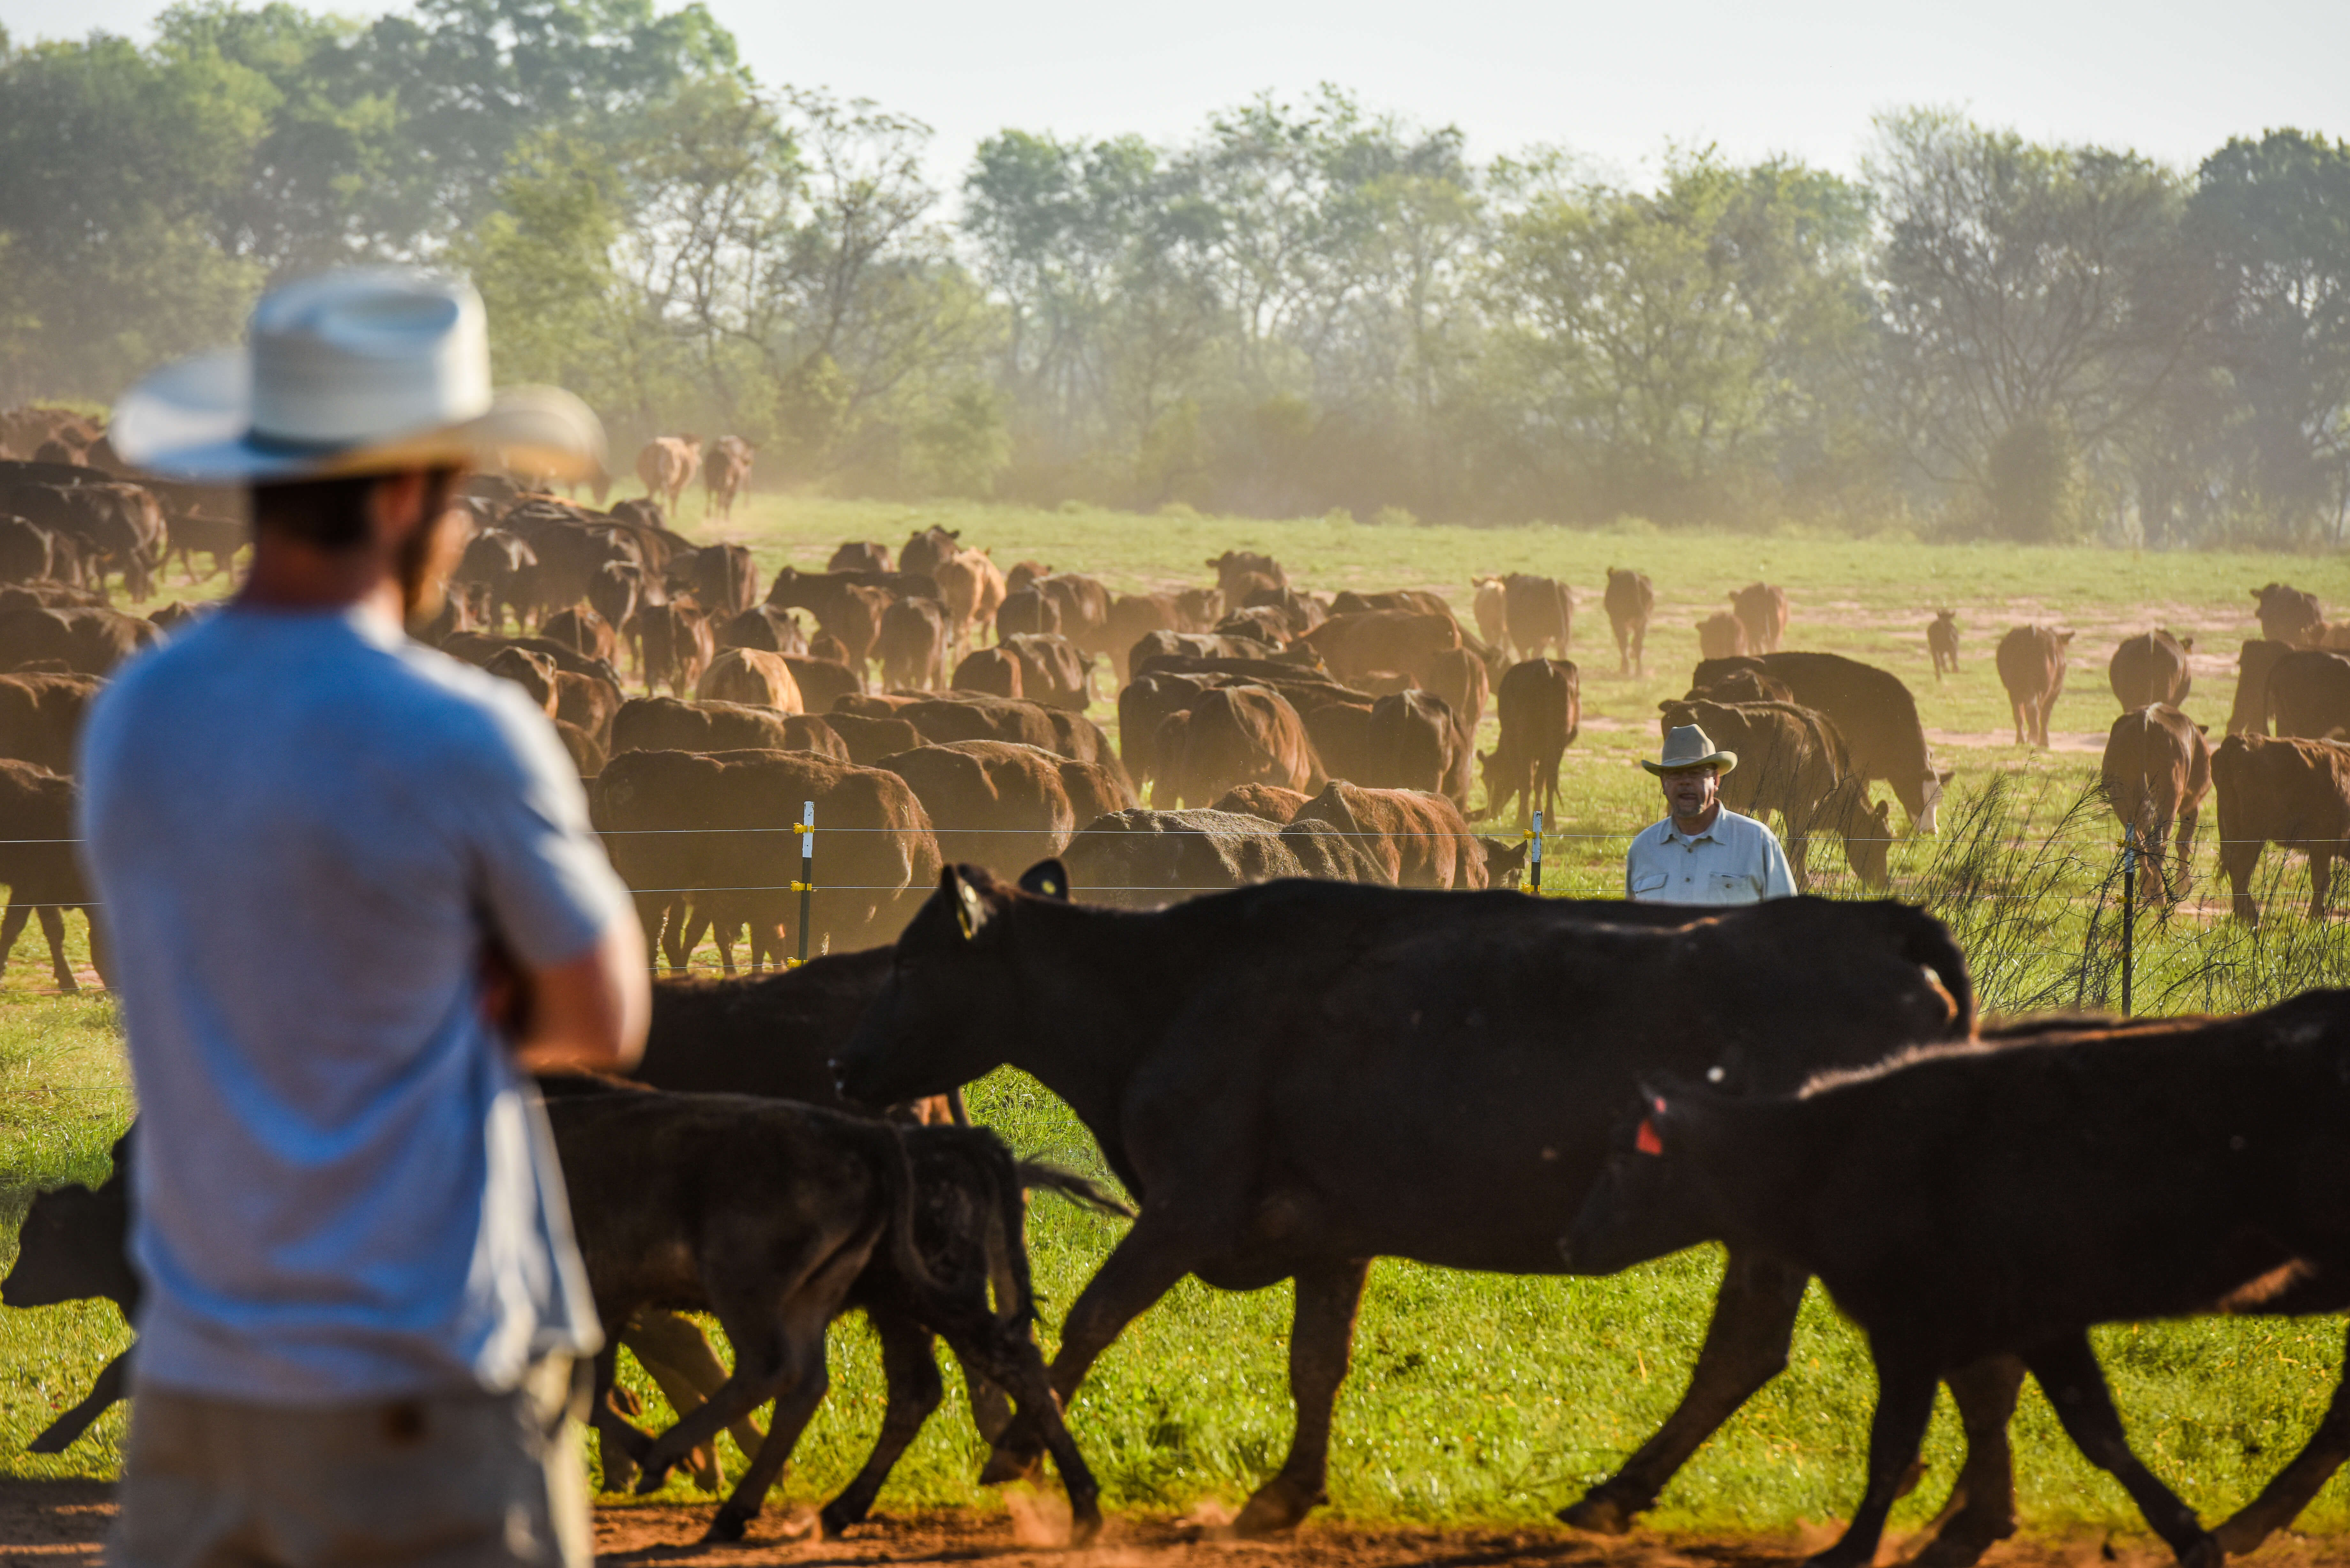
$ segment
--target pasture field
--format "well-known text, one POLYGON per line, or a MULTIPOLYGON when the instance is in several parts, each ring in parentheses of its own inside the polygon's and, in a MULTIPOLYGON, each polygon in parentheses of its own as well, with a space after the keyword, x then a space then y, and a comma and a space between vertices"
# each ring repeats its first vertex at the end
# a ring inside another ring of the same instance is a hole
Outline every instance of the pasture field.
MULTIPOLYGON (((2021 1011, 2113 1002, 2113 821, 2085 796, 2114 714, 2104 663, 2118 638, 2159 624, 2197 639, 2190 713, 2220 731, 2232 691, 2236 643, 2255 631, 2249 589, 2275 578, 2314 591, 2337 617, 2350 607, 2350 565, 2345 559, 1918 545, 1908 541, 1435 528, 758 498, 706 533, 691 499, 684 531, 750 544, 766 573, 786 561, 816 568, 842 538, 902 539, 935 521, 995 554, 1094 573, 1119 590, 1211 581, 1203 561, 1228 547, 1268 549, 1311 588, 1435 587, 1466 612, 1471 574, 1523 568, 1562 576, 1575 586, 1585 731, 1569 755, 1544 890, 1607 894, 1619 887, 1621 836, 1655 819, 1653 787, 1631 759, 1656 745, 1655 702, 1685 690, 1699 618, 1758 577, 1787 587, 1794 607, 1787 646, 1832 649, 1892 669, 1910 683, 1941 763, 1957 769, 1940 836, 1896 844, 1896 884, 1960 928, 1988 1006, 2021 1011), (2002 630, 2028 619, 2077 630, 2051 753, 2016 748, 1990 652, 2002 630), (1597 591, 1608 565, 1646 569, 1659 595, 1645 678, 1619 678, 1597 591), (1960 675, 1937 685, 1924 649, 1925 621, 1938 607, 1957 608, 1966 634, 1960 675)), ((1511 1279, 1382 1262, 1373 1271, 1331 1459, 1333 1511, 1357 1520, 1536 1522, 1612 1468, 1672 1406, 1694 1358, 1721 1267, 1708 1250, 1603 1280, 1511 1279)), ((1287 1287, 1233 1296, 1189 1282, 1127 1331, 1075 1402, 1071 1422, 1114 1507, 1170 1511, 1238 1501, 1278 1463, 1288 1439, 1287 1287)), ((2240 1320, 2110 1327, 2097 1338, 2138 1451, 2210 1519, 2250 1498, 2315 1425, 2341 1365, 2340 1322, 2240 1320)), ((1675 1530, 1783 1532, 1839 1519, 1859 1492, 1873 1382, 1864 1342, 1815 1290, 1803 1314, 1789 1371, 1751 1402, 1671 1485, 1652 1521, 1675 1530)), ((54 996, 46 955, 30 934, 10 957, 0 995, 0 1231, 10 1234, 32 1190, 66 1179, 96 1179, 131 1107, 109 1002, 54 996)), ((2256 937, 2219 918, 2209 805, 2191 889, 2176 909, 2141 916, 2137 998, 2147 1012, 2255 1006, 2313 983, 2350 984, 2350 932, 2305 921, 2306 869, 2269 852, 2270 919, 2256 937)), ((119 1409, 68 1455, 44 1460, 20 1450, 127 1338, 111 1306, 0 1311, 0 1475, 110 1475, 123 1428, 119 1409)), ((2140 1530, 2127 1499, 2074 1452, 2030 1388, 2016 1423, 2020 1502, 2028 1524, 2140 1530)), ((851 1324, 837 1331, 835 1387, 783 1489, 792 1505, 827 1496, 858 1464, 881 1413, 870 1335, 851 1324)), ((1008 1071, 974 1086, 972 1109, 1024 1151, 1106 1176, 1084 1128, 1042 1087, 1008 1071)), ((882 1509, 1001 1505, 973 1482, 982 1449, 956 1398, 899 1467, 882 1509)), ((1029 1231, 1047 1338, 1118 1233, 1118 1224, 1040 1198, 1029 1231)), ((1895 1516, 1913 1529, 1940 1505, 1960 1450, 1946 1396, 1927 1444, 1928 1479, 1895 1516)), ((2350 1490, 2337 1478, 2301 1522, 2304 1532, 2350 1532, 2350 1490)), ((1825 891, 1850 891, 1832 840, 1813 848, 1825 891)))

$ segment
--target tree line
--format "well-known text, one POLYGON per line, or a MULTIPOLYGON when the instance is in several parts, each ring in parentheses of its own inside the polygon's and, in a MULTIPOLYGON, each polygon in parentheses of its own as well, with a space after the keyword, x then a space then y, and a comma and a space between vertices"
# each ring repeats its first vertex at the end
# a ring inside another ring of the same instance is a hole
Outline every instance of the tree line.
POLYGON ((272 279, 338 261, 418 259, 468 270, 489 300, 500 377, 565 383, 597 403, 624 442, 682 429, 757 441, 762 479, 881 496, 952 494, 1292 516, 1345 509, 1363 521, 1794 524, 2043 541, 2341 544, 2350 515, 2350 143, 2288 129, 2234 139, 2188 171, 2113 147, 2046 145, 1935 109, 1883 116, 1856 173, 1673 148, 1646 182, 1612 178, 1555 149, 1477 161, 1458 131, 1371 110, 1343 91, 1240 105, 1174 145, 1007 130, 982 143, 955 191, 931 180, 928 129, 879 106, 760 83, 701 5, 657 15, 650 0, 421 0, 411 12, 358 22, 287 4, 193 0, 163 13, 152 40, 0 41, 0 400, 106 398, 161 357, 234 337, 253 296, 272 279))

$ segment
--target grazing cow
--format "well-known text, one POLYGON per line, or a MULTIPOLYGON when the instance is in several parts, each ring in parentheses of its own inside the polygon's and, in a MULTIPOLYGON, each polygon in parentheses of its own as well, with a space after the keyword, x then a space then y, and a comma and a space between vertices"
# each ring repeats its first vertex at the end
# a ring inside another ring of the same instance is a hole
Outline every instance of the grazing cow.
POLYGON ((1258 816, 1278 825, 1288 825, 1311 798, 1301 792, 1267 784, 1244 784, 1228 792, 1206 808, 1211 811, 1258 816))
POLYGON ((1474 594, 1472 610, 1481 639, 1489 644, 1508 650, 1507 594, 1503 577, 1497 576, 1482 576, 1471 578, 1474 594))
POLYGON ((2182 706, 2192 687, 2187 657, 2193 649, 2193 639, 2178 639, 2167 630, 2159 628, 2122 640, 2109 663, 2109 684, 2126 712, 2152 705, 2182 706))
POLYGON ((740 751, 714 753, 639 751, 615 756, 591 790, 595 825, 605 835, 614 866, 637 894, 639 914, 671 970, 681 970, 703 928, 723 921, 750 926, 754 968, 785 953, 784 924, 799 914, 800 838, 789 830, 799 821, 802 802, 816 802, 819 836, 808 948, 867 946, 891 937, 941 863, 929 817, 898 775, 800 751, 740 751), (677 917, 685 897, 693 904, 692 925, 677 917))
POLYGON ((730 518, 735 500, 747 487, 756 445, 740 437, 728 434, 716 441, 704 470, 705 495, 705 517, 730 518))
POLYGON ((1264 687, 1239 686, 1204 691, 1189 709, 1162 719, 1151 742, 1159 771, 1152 790, 1153 805, 1205 805, 1240 784, 1263 783, 1314 794, 1325 782, 1314 745, 1295 708, 1279 693, 1264 687))
POLYGON ((677 751, 704 753, 745 750, 806 750, 844 762, 852 760, 848 748, 826 717, 807 714, 784 715, 770 708, 721 701, 691 701, 656 696, 630 700, 621 705, 610 722, 610 752, 615 754, 634 751, 677 751))
POLYGON ((657 438, 641 448, 636 462, 637 474, 649 497, 661 500, 668 513, 676 514, 682 494, 701 465, 702 443, 699 435, 686 435, 657 438))
POLYGON ((2350 742, 2238 734, 2226 737, 2211 756, 2210 773, 2217 797, 2220 869, 2230 884, 2232 914, 2251 925, 2261 919, 2251 883, 2259 859, 2269 842, 2308 854, 2312 891, 2309 918, 2324 919, 2334 858, 2350 855, 2350 742))
POLYGON ((1609 566, 1604 604, 1619 652, 1619 675, 1645 674, 1643 653, 1646 629, 1654 608, 1655 597, 1652 584, 1646 573, 1609 566))
POLYGON ((1889 805, 1868 809, 1866 788, 1842 789, 1851 774, 1848 749, 1830 720, 1812 710, 1785 703, 1730 704, 1687 699, 1659 703, 1659 730, 1667 735, 1678 726, 1697 725, 1718 748, 1736 754, 1738 766, 1721 780, 1721 800, 1729 809, 1758 818, 1775 811, 1782 820, 1787 857, 1799 890, 1809 889, 1808 848, 1813 833, 1824 826, 1841 834, 1849 867, 1868 886, 1883 887, 1889 856, 1889 805))
MULTIPOLYGON (((1367 787, 1427 791, 1449 796, 1457 806, 1463 806, 1471 781, 1472 742, 1442 698, 1422 691, 1408 690, 1379 696, 1371 707, 1364 738, 1363 765, 1349 781, 1367 787)), ((1326 776, 1346 776, 1333 772, 1326 761, 1326 776)))
POLYGON ((1228 550, 1217 557, 1209 559, 1205 564, 1217 572, 1219 591, 1227 608, 1240 608, 1250 592, 1261 584, 1281 588, 1289 586, 1288 575, 1273 556, 1255 553, 1228 550))
POLYGON ((828 573, 855 572, 891 572, 895 569, 889 548, 885 544, 870 541, 851 541, 841 544, 828 559, 825 570, 828 573))
POLYGON ((671 603, 646 605, 639 612, 637 624, 640 670, 648 692, 665 683, 675 697, 695 687, 715 656, 715 643, 708 616, 690 604, 671 603))
MULTIPOLYGON (((0 758, 0 881, 9 888, 9 903, 0 921, 0 965, 4 965, 29 919, 36 916, 51 958, 53 976, 60 992, 74 992, 79 988, 64 950, 65 913, 78 909, 88 918, 92 903, 77 856, 76 791, 73 781, 28 762, 0 758)), ((110 969, 98 922, 90 919, 91 957, 103 981, 110 969)))
POLYGON ((1502 646, 1523 659, 1540 656, 1555 644, 1558 656, 1564 659, 1571 643, 1573 595, 1566 584, 1547 576, 1513 571, 1503 579, 1507 638, 1502 646))
POLYGON ((698 605, 718 620, 724 621, 753 607, 759 601, 754 564, 747 548, 738 545, 710 545, 693 552, 688 559, 671 561, 671 575, 673 586, 692 593, 698 605))
POLYGON ((619 638, 615 627, 591 607, 574 606, 549 614, 540 630, 541 637, 567 645, 587 658, 609 661, 619 651, 619 638))
POLYGON ((795 714, 807 711, 791 665, 783 656, 739 648, 727 649, 712 659, 695 687, 696 701, 733 702, 771 709, 781 714, 795 714))
MULTIPOLYGON (((2116 1479, 2189 1568, 2213 1568, 2298 1510, 2263 1516, 2267 1495, 2216 1537, 2130 1451, 2087 1332, 2094 1324, 2222 1311, 2337 1311, 2349 1304, 2350 1238, 2325 1173, 2350 1167, 2350 996, 2314 992, 2251 1016, 2038 1033, 1993 1049, 1973 1043, 1929 1048, 1869 1069, 1825 1074, 1797 1094, 1745 1099, 1646 1083, 1562 1248, 1572 1267, 1612 1271, 1705 1240, 1762 1251, 1817 1274, 1837 1306, 1867 1332, 1878 1386, 1866 1491, 1843 1538, 1813 1563, 1855 1568, 1873 1562, 1888 1510, 1906 1486, 1942 1378, 2000 1357, 2010 1403, 2028 1368, 2083 1455, 2116 1479)), ((2340 1400, 2320 1438, 2341 1442, 2340 1400)))
POLYGON ((1289 877, 1379 883, 1382 874, 1370 856, 1324 822, 1282 824, 1257 814, 1197 808, 1180 811, 1125 809, 1096 818, 1075 835, 1062 858, 1074 895, 1096 904, 1131 909, 1157 909, 1197 895, 1289 877))
POLYGON ((1465 734, 1472 735, 1482 719, 1491 691, 1492 672, 1485 660, 1466 648, 1442 651, 1431 656, 1423 672, 1425 688, 1448 704, 1465 734))
POLYGON ((1013 635, 1058 635, 1061 629, 1061 614, 1058 603, 1032 583, 1009 589, 998 606, 993 622, 998 639, 1013 635))
POLYGON ((979 649, 958 662, 951 683, 952 688, 1014 699, 1023 698, 1023 660, 1008 648, 979 649))
POLYGON ((1020 691, 1014 693, 1052 708, 1081 712, 1092 702, 1093 658, 1064 637, 1016 634, 1003 638, 999 649, 1010 655, 1020 666, 1020 691))
POLYGON ((2269 712, 2274 717, 2277 735, 2314 739, 2350 737, 2350 654, 2297 648, 2285 653, 2271 666, 2265 685, 2269 712))
POLYGON ((949 616, 955 648, 978 639, 982 628, 992 627, 1006 596, 1005 576, 983 551, 974 549, 961 552, 940 564, 932 575, 949 616))
POLYGON ((95 677, 68 673, 22 673, 0 676, 0 758, 14 758, 66 776, 75 769, 79 732, 86 709, 101 684, 95 677))
POLYGON ((2267 683, 2277 662, 2293 650, 2290 644, 2262 639, 2247 639, 2240 649, 2239 674, 2226 732, 2270 734, 2271 712, 2267 683))
POLYGON ((165 519, 165 546, 158 566, 176 555, 188 582, 207 581, 232 568, 234 559, 249 538, 247 526, 242 520, 184 506, 167 512, 165 519), (194 553, 207 556, 210 566, 199 576, 192 563, 194 553))
POLYGON ((894 598, 883 611, 874 651, 880 663, 884 683, 894 688, 940 688, 946 684, 946 665, 950 639, 947 611, 938 601, 925 598, 894 598))
POLYGON ((2066 666, 2065 649, 2074 634, 2036 625, 2013 628, 2001 640, 1995 652, 1996 669, 2010 698, 2018 745, 2049 746, 2047 718, 2063 689, 2066 666))
POLYGON ((962 551, 959 531, 949 531, 932 524, 913 534, 899 553, 899 570, 906 573, 935 576, 939 566, 962 551))
POLYGON ((1435 653, 1462 647, 1458 625, 1449 614, 1439 615, 1406 609, 1377 609, 1335 615, 1297 639, 1326 662, 1333 674, 1341 680, 1355 680, 1376 670, 1418 675, 1435 653))
POLYGON ((1757 581, 1730 595, 1734 614, 1744 629, 1749 650, 1757 653, 1777 651, 1782 644, 1789 618, 1788 598, 1783 587, 1757 581))
POLYGON ((2101 768, 2102 787, 2121 823, 2135 829, 2142 860, 2141 887, 2149 898, 2158 889, 2173 898, 2182 896, 2188 877, 2199 807, 2211 784, 2211 756, 2203 731, 2173 706, 2150 704, 2120 715, 2110 730, 2101 768), (2176 822, 2178 869, 2174 877, 2166 871, 2164 844, 2176 822))
POLYGON ((1927 639, 1938 682, 1947 672, 1955 674, 1959 668, 1958 661, 1960 633, 1954 609, 1941 609, 1927 628, 1927 639))
MULTIPOLYGON (((608 1345, 596 1362, 595 1422, 639 1467, 639 1492, 655 1491, 685 1457, 772 1397, 776 1404, 769 1433, 708 1528, 705 1541, 740 1541, 827 1388, 825 1334, 831 1320, 857 1305, 910 1321, 917 1348, 923 1330, 941 1332, 968 1362, 1009 1393, 1052 1452, 1071 1498, 1074 1542, 1088 1541, 1100 1525, 1095 1484, 1053 1404, 1033 1340, 1019 1176, 1003 1145, 983 1128, 911 1128, 781 1100, 615 1090, 550 1095, 547 1108, 579 1248, 608 1345), (736 1354, 734 1371, 703 1404, 654 1440, 619 1420, 609 1403, 619 1345, 634 1314, 643 1307, 702 1307, 716 1315, 736 1354), (1005 1298, 991 1308, 989 1284, 1003 1281, 1005 1298)), ((870 1505, 870 1491, 835 1516, 844 1523, 870 1505)))
POLYGON ((1692 674, 1692 694, 1727 701, 1722 683, 1741 668, 1772 680, 1785 695, 1777 697, 1819 711, 1830 721, 1847 743, 1855 774, 1864 779, 1888 782, 1918 833, 1932 835, 1942 788, 1952 775, 1935 770, 1911 693, 1897 675, 1836 654, 1784 649, 1742 661, 1702 661, 1692 674))
POLYGON ((1531 810, 1540 810, 1553 817, 1564 751, 1579 734, 1579 670, 1570 660, 1532 659, 1513 666, 1503 676, 1495 697, 1501 732, 1494 751, 1478 757, 1486 792, 1486 816, 1498 816, 1516 797, 1519 826, 1526 826, 1531 810))
POLYGON ((2315 595, 2273 582, 2251 591, 2264 639, 2298 646, 2307 644, 2311 630, 2324 624, 2323 612, 2315 595))
POLYGON ((853 670, 862 670, 879 633, 881 618, 893 595, 853 581, 845 574, 802 573, 788 566, 780 568, 764 602, 779 608, 803 607, 814 614, 824 631, 838 639, 847 655, 845 661, 853 670))
MULTIPOLYGON (((16 1257, 0 1285, 0 1295, 11 1308, 25 1309, 91 1299, 111 1300, 126 1322, 133 1322, 144 1290, 128 1254, 131 1134, 126 1130, 112 1145, 110 1173, 97 1189, 76 1183, 35 1193, 20 1226, 16 1257)), ((82 1401, 58 1416, 26 1446, 29 1453, 64 1453, 110 1406, 128 1396, 130 1351, 128 1347, 107 1363, 82 1401)))
MULTIPOLYGON (((1026 892, 1070 878, 1049 862, 1010 888, 976 870, 952 867, 899 941, 899 961, 837 1063, 845 1093, 875 1103, 943 1090, 1011 1064, 1069 1101, 1143 1212, 1067 1314, 1051 1381, 1065 1403, 1128 1323, 1188 1274, 1234 1291, 1296 1280, 1290 1366, 1298 1417, 1291 1454, 1235 1521, 1244 1535, 1290 1529, 1321 1499, 1333 1409, 1370 1259, 1399 1255, 1439 1266, 1542 1274, 1561 1273, 1558 1231, 1599 1173, 1620 1105, 1655 1074, 1715 1075, 1742 1091, 1786 1090, 1826 1066, 1867 1064, 1916 1042, 1966 1037, 1973 1014, 1963 957, 1939 921, 1901 905, 1795 898, 1711 911, 1291 881, 1211 895, 1149 914, 1095 909, 1026 892)), ((1781 1367, 1804 1285, 1799 1271, 1734 1251, 1695 1386, 1665 1432, 1568 1514, 1571 1523, 1622 1530, 1711 1428, 1781 1367)), ((1001 1438, 989 1473, 1017 1472, 1038 1450, 1024 1419, 1001 1438)), ((1975 1490, 1951 1530, 1979 1526, 1999 1501, 1975 1490)))
POLYGON ((1445 795, 1424 791, 1365 787, 1336 779, 1295 812, 1289 822, 1319 821, 1328 825, 1378 867, 1382 883, 1399 887, 1482 890, 1487 885, 1484 854, 1458 806, 1445 795))
POLYGON ((1709 660, 1742 657, 1752 651, 1745 625, 1733 613, 1715 612, 1696 624, 1700 643, 1701 659, 1709 660))
POLYGON ((903 777, 931 819, 941 855, 949 860, 996 866, 1024 866, 1061 851, 1081 821, 1072 805, 1059 770, 1066 760, 1037 747, 993 741, 970 741, 923 746, 882 760, 875 765, 903 777))

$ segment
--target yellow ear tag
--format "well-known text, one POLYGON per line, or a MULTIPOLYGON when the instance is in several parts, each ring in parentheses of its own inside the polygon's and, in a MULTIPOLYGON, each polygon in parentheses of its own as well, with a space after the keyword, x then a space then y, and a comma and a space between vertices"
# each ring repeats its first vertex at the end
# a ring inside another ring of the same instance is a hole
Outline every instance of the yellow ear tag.
POLYGON ((1043 893, 1048 896, 1058 896, 1059 888, 1056 883, 1047 878, 1041 885, 1043 893))
POLYGON ((962 888, 957 915, 959 926, 964 938, 970 940, 975 937, 978 922, 977 894, 966 884, 962 888))

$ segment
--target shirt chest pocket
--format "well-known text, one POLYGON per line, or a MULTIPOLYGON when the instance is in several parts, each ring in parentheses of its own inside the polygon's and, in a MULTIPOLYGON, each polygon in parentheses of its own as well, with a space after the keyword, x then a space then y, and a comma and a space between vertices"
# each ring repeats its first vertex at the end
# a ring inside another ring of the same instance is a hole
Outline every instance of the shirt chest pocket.
POLYGON ((1630 891, 1633 897, 1640 898, 1657 894, 1664 889, 1669 878, 1667 873, 1660 871, 1653 871, 1637 875, 1631 883, 1630 891))
POLYGON ((1711 892, 1716 898, 1742 895, 1752 891, 1751 879, 1743 875, 1716 872, 1708 875, 1707 880, 1711 892))

